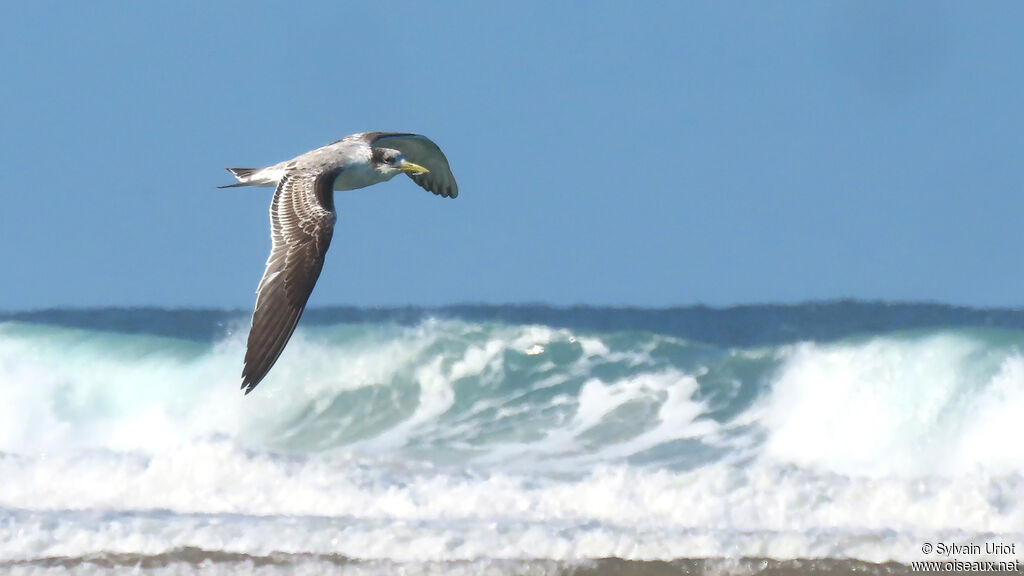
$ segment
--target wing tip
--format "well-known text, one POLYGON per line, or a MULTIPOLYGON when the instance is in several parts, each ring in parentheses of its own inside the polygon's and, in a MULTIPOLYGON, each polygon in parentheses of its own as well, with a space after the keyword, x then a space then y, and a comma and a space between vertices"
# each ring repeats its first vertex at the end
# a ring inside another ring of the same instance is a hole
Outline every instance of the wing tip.
POLYGON ((254 366, 252 362, 246 361, 243 365, 240 388, 244 393, 244 395, 248 395, 259 385, 269 372, 269 367, 261 370, 254 366))

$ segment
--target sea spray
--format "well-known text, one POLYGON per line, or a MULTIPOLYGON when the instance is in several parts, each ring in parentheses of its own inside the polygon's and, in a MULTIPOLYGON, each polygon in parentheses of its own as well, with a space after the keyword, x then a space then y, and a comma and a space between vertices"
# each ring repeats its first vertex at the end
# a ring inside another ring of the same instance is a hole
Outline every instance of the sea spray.
POLYGON ((1024 399, 1024 331, 975 327, 902 330, 747 346, 728 346, 644 330, 588 330, 540 325, 430 318, 415 322, 319 324, 301 328, 270 376, 253 395, 242 397, 236 385, 245 332, 220 337, 172 336, 7 321, 0 330, 0 562, 34 563, 44 558, 120 554, 163 559, 193 549, 257 557, 281 553, 320 562, 326 557, 375 562, 542 560, 569 562, 606 557, 640 560, 691 558, 854 558, 874 562, 920 560, 920 542, 1023 538, 1024 456, 1018 443, 1024 399))

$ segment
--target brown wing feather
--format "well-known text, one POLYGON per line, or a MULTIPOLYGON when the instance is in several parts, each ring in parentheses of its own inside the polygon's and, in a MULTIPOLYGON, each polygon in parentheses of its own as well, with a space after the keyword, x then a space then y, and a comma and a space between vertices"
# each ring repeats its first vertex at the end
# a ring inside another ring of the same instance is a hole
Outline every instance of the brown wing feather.
POLYGON ((272 247, 265 271, 258 288, 258 296, 248 339, 241 386, 247 394, 259 384, 277 360, 294 331, 322 269, 325 255, 331 241, 336 215, 334 208, 332 187, 338 172, 330 173, 290 173, 283 178, 276 189, 270 210, 272 247))

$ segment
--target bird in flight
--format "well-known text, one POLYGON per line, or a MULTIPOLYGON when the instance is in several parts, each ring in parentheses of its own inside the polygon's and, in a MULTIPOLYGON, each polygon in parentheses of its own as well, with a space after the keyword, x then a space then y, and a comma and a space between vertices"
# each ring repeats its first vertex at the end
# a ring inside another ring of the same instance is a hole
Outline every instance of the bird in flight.
POLYGON ((445 155, 435 143, 421 135, 409 133, 368 132, 354 134, 286 161, 264 168, 228 168, 239 182, 221 187, 263 186, 276 188, 270 208, 272 248, 260 283, 245 355, 241 387, 247 395, 263 380, 280 355, 294 331, 321 271, 336 221, 333 191, 357 189, 387 181, 402 172, 423 188, 441 197, 454 198, 458 195, 458 187, 445 155))

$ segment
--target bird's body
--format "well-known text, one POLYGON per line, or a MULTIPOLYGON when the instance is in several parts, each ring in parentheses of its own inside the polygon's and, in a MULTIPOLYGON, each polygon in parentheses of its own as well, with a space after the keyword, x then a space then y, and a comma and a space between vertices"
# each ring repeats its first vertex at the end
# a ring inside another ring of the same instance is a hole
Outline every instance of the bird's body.
POLYGON ((258 296, 248 340, 242 377, 242 388, 248 393, 264 378, 283 350, 295 328, 322 268, 326 252, 331 240, 336 219, 333 191, 357 189, 389 180, 400 173, 405 173, 420 186, 437 195, 454 198, 459 191, 445 156, 433 142, 420 134, 372 132, 356 134, 272 166, 256 169, 233 168, 228 169, 240 182, 223 187, 250 186, 272 186, 276 188, 270 211, 272 247, 265 271, 257 290, 258 296))

